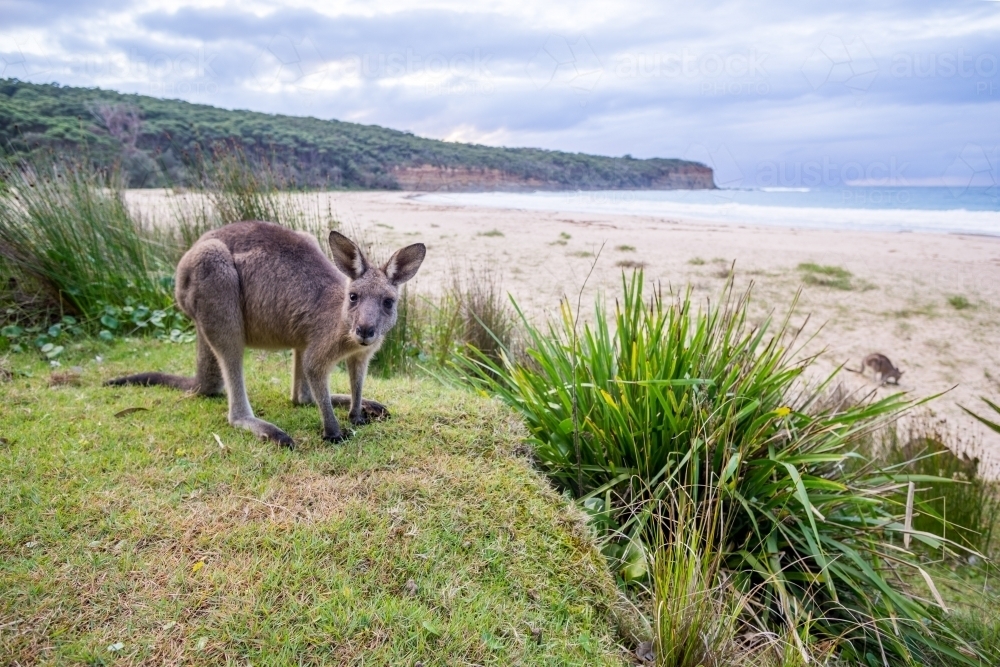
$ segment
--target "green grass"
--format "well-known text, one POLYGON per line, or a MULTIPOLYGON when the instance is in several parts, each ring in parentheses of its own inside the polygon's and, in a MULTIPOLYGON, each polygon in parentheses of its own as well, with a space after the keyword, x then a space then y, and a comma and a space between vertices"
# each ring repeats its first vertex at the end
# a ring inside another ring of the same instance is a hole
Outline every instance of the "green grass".
POLYGON ((965 310, 975 307, 973 303, 968 300, 964 295, 954 295, 947 299, 948 304, 952 306, 956 310, 965 310))
POLYGON ((635 247, 631 245, 618 245, 615 249, 620 252, 632 252, 637 251, 635 247))
MULTIPOLYGON (((343 446, 322 443, 316 409, 292 407, 287 398, 288 354, 248 354, 249 393, 257 414, 284 427, 300 445, 292 454, 228 426, 224 399, 193 398, 161 388, 104 389, 99 382, 128 370, 153 369, 187 373, 193 369, 194 346, 130 340, 109 346, 90 341, 67 351, 63 367, 80 366, 78 384, 50 385, 48 365, 36 355, 12 355, 2 363, 16 374, 0 387, 0 653, 11 664, 397 664, 625 664, 616 645, 614 584, 580 519, 515 452, 523 437, 518 421, 498 403, 419 379, 368 380, 367 395, 387 403, 394 413, 391 421, 365 426, 343 446), (117 418, 127 408, 146 408, 117 418)), ((346 377, 338 372, 331 381, 336 391, 346 389, 346 377)))
POLYGON ((497 229, 493 229, 486 232, 477 233, 477 236, 488 237, 503 237, 504 233, 497 229))
POLYGON ((848 291, 856 288, 852 282, 853 274, 842 267, 830 265, 821 265, 810 262, 799 264, 797 268, 803 275, 803 280, 806 284, 815 285, 848 291))
POLYGON ((696 266, 700 266, 705 264, 707 262, 703 258, 699 257, 694 257, 688 260, 688 264, 696 266))

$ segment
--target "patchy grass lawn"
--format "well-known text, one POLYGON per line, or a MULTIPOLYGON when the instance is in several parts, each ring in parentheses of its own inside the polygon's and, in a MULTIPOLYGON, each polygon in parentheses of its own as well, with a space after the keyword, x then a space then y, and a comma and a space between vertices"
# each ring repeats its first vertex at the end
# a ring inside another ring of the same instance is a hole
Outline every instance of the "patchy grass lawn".
MULTIPOLYGON (((192 398, 164 388, 103 388, 99 382, 128 370, 192 371, 194 347, 145 341, 68 352, 60 372, 80 364, 80 378, 67 373, 50 386, 50 369, 34 356, 13 355, 0 363, 16 373, 0 386, 0 653, 3 664, 332 664, 401 665, 624 664, 624 652, 616 644, 616 588, 579 518, 515 452, 523 434, 517 421, 497 403, 420 379, 369 380, 367 394, 390 405, 394 419, 361 428, 353 439, 339 446, 322 442, 317 409, 290 405, 288 354, 248 354, 250 398, 258 414, 284 428, 299 445, 290 453, 228 426, 225 399, 192 398), (146 408, 115 417, 127 408, 146 408)), ((344 391, 346 375, 334 373, 334 389, 344 391)))

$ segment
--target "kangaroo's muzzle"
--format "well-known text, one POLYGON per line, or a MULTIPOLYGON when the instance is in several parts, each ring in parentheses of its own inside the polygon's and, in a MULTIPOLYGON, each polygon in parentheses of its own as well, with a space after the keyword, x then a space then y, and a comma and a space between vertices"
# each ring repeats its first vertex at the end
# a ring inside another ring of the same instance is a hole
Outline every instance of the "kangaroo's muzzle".
POLYGON ((364 346, 370 345, 375 342, 375 326, 362 326, 358 325, 355 330, 355 337, 358 343, 364 346))

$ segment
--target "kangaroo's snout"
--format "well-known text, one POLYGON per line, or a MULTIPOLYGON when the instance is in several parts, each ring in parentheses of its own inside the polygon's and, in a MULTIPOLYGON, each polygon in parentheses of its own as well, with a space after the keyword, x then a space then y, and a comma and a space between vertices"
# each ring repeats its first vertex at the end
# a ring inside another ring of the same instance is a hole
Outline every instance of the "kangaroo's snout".
POLYGON ((368 345, 375 341, 376 334, 376 328, 374 325, 366 326, 362 326, 358 325, 355 330, 355 335, 358 343, 362 345, 368 345))

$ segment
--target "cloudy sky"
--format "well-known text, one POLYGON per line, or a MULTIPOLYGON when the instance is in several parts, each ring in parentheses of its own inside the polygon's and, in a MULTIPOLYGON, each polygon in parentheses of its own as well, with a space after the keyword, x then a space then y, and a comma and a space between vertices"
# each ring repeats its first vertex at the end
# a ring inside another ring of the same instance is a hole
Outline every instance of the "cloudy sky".
POLYGON ((99 0, 0 0, 0 77, 106 88, 221 106, 378 124, 440 139, 641 157, 689 157, 712 165, 720 186, 836 186, 845 183, 904 185, 996 182, 1000 137, 1000 2, 989 0, 838 2, 585 1, 576 3, 430 0, 418 4, 389 0, 326 2, 99 0))

